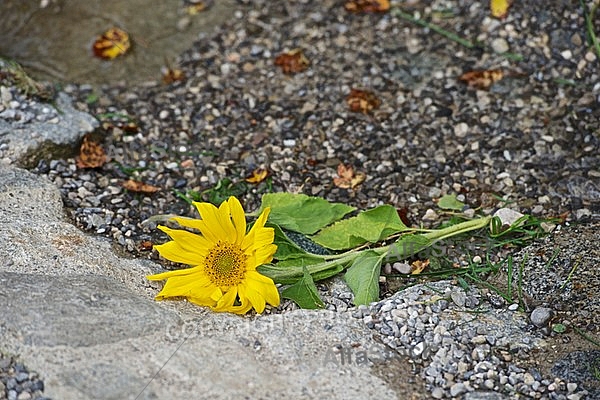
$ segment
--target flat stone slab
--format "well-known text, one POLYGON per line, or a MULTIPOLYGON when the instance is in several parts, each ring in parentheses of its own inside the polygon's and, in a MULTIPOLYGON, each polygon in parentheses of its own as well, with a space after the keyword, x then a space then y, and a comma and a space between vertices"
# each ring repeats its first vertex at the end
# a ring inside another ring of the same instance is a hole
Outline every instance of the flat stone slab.
POLYGON ((99 345, 154 333, 162 326, 178 323, 179 319, 154 302, 136 296, 121 284, 112 279, 95 275, 86 275, 48 276, 31 274, 0 272, 0 283, 3 287, 4 301, 0 301, 0 315, 4 316, 3 329, 17 333, 25 345, 34 346, 69 346, 73 347, 99 345))

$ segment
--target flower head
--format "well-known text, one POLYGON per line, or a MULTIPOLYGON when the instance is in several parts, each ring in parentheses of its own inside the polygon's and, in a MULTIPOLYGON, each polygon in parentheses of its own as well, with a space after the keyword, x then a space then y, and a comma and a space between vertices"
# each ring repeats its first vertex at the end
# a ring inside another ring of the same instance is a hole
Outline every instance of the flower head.
POLYGON ((274 230, 265 226, 270 209, 266 208, 257 219, 250 230, 246 233, 246 223, 244 211, 239 201, 233 196, 217 207, 209 203, 193 202, 202 219, 171 218, 181 226, 198 230, 200 234, 193 233, 187 230, 173 229, 163 226, 158 227, 173 240, 164 244, 155 246, 161 256, 171 261, 191 265, 192 268, 170 271, 148 276, 149 280, 168 280, 156 298, 158 300, 175 297, 184 297, 196 304, 209 307, 213 310, 244 314, 253 308, 259 313, 263 312, 266 302, 277 307, 280 301, 278 291, 271 279, 260 274, 256 270, 257 266, 270 262, 277 248, 274 243, 274 230))

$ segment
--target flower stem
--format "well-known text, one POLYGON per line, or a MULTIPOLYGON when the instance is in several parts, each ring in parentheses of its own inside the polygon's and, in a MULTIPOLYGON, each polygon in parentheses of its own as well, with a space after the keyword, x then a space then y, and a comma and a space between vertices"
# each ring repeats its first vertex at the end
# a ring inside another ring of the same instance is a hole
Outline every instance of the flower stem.
POLYGON ((446 228, 435 230, 420 234, 415 233, 402 235, 397 241, 389 245, 377 248, 355 249, 333 256, 322 256, 323 262, 307 265, 287 266, 282 268, 275 265, 262 265, 258 271, 270 277, 277 283, 290 284, 301 278, 303 274, 303 268, 306 267, 315 280, 321 280, 339 273, 349 266, 359 256, 367 251, 374 252, 381 256, 386 258, 386 262, 392 261, 403 260, 429 247, 438 241, 487 226, 492 217, 485 217, 464 222, 446 228))

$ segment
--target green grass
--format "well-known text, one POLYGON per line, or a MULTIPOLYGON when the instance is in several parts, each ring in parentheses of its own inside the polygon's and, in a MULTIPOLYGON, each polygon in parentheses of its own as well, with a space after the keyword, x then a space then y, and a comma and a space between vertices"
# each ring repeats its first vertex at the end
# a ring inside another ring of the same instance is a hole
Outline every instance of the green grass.
POLYGON ((0 57, 0 64, 4 64, 4 67, 0 69, 0 83, 6 82, 9 86, 12 84, 16 87, 26 96, 35 96, 44 101, 51 102, 52 104, 56 92, 52 86, 38 82, 29 76, 20 64, 12 60, 0 57))
MULTIPOLYGON (((219 205, 231 196, 240 197, 247 193, 254 186, 241 179, 235 180, 228 178, 222 178, 212 187, 201 191, 189 190, 184 192, 174 189, 174 194, 188 203, 204 201, 211 203, 215 205, 219 205)), ((273 185, 271 177, 267 177, 261 184, 257 186, 257 193, 260 194, 269 193, 273 192, 273 185)))
POLYGON ((101 113, 96 115, 96 118, 100 120, 100 121, 113 120, 125 120, 128 122, 135 122, 133 118, 132 118, 128 115, 123 113, 113 112, 108 112, 106 113, 101 113))
MULTIPOLYGON (((474 285, 487 288, 501 297, 509 303, 517 303, 522 310, 524 304, 523 291, 524 272, 528 257, 526 253, 516 266, 512 254, 501 258, 500 254, 512 249, 517 250, 531 243, 547 234, 542 227, 542 222, 557 222, 553 220, 546 220, 528 216, 524 216, 508 227, 500 227, 496 220, 496 226, 492 226, 493 235, 488 228, 455 237, 452 241, 448 240, 440 242, 440 247, 425 255, 421 254, 421 258, 429 258, 430 266, 423 272, 417 275, 391 274, 385 276, 407 282, 405 286, 411 286, 418 283, 441 280, 454 280, 465 290, 474 285), (501 288, 496 284, 490 283, 489 278, 501 272, 506 272, 506 281, 501 288), (457 255, 463 255, 468 264, 459 268, 455 265, 457 255), (473 262, 475 254, 481 258, 480 262, 473 262), (437 251, 442 248, 446 251, 437 251)), ((466 219, 454 214, 450 220, 442 224, 443 226, 462 222, 466 219)), ((561 250, 556 248, 547 264, 547 267, 555 260, 561 250)))
POLYGON ((429 29, 469 49, 476 48, 476 44, 466 39, 460 37, 456 34, 440 27, 436 25, 420 19, 414 17, 410 14, 404 12, 397 8, 394 8, 391 12, 392 15, 397 16, 418 25, 429 29))
MULTIPOLYGON (((461 37, 457 34, 451 31, 445 29, 437 25, 419 18, 416 18, 412 15, 403 11, 398 8, 393 8, 390 12, 392 16, 396 16, 415 24, 431 30, 436 33, 469 49, 482 48, 486 48, 486 50, 493 52, 491 48, 480 43, 469 40, 461 37)), ((505 53, 498 54, 512 61, 521 61, 525 58, 518 53, 505 52, 505 53)), ((443 18, 449 18, 452 16, 447 13, 443 14, 443 18)))
POLYGON ((573 266, 570 271, 565 282, 561 285, 560 290, 562 291, 571 280, 572 276, 576 270, 579 264, 580 258, 578 258, 573 264, 573 266))
POLYGON ((594 26, 594 22, 595 14, 599 5, 596 1, 592 4, 591 8, 588 13, 584 0, 580 0, 579 2, 583 12, 589 44, 594 48, 596 52, 599 59, 600 59, 600 43, 595 33, 594 26))
POLYGON ((552 256, 551 257, 545 265, 545 269, 549 269, 551 266, 553 262, 557 257, 561 250, 557 247, 554 251, 552 256))
POLYGON ((593 344, 594 345, 600 348, 600 341, 591 337, 577 327, 573 327, 573 328, 575 331, 577 333, 586 340, 593 344))

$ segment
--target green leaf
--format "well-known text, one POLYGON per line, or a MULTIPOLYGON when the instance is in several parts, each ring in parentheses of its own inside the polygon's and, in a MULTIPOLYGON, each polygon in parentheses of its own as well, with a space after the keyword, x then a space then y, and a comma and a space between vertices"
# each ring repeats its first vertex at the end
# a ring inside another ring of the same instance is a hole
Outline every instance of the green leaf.
POLYGON ((445 195, 439 199, 438 203, 438 207, 445 209, 451 210, 462 211, 465 205, 463 202, 457 200, 456 195, 452 195, 448 194, 449 195, 445 195))
POLYGON ((316 235, 312 237, 313 241, 322 246, 334 250, 343 250, 353 248, 368 242, 375 243, 393 234, 411 230, 403 224, 395 208, 390 205, 384 205, 360 213, 356 216, 348 219, 340 221, 331 226, 324 228, 316 235))
POLYGON ((273 257, 277 260, 285 260, 291 258, 296 258, 304 256, 308 254, 306 251, 301 248, 287 237, 287 236, 277 224, 268 223, 264 226, 271 227, 274 229, 274 239, 273 243, 277 246, 277 250, 273 257))
POLYGON ((316 197, 312 197, 302 194, 280 193, 267 193, 262 196, 261 212, 267 207, 272 208, 268 219, 271 223, 276 224, 283 228, 298 232, 304 234, 313 234, 322 228, 342 218, 347 214, 356 209, 341 203, 331 203, 322 198, 316 197))
POLYGON ((403 235, 394 243, 390 245, 387 253, 385 254, 386 262, 393 262, 406 259, 414 255, 431 246, 435 241, 421 234, 412 234, 410 235, 403 235))
POLYGON ((303 267, 303 277, 294 284, 283 290, 281 294, 282 297, 292 300, 299 306, 304 309, 313 309, 324 308, 325 306, 318 293, 314 281, 307 268, 303 267))
POLYGON ((366 251, 355 259, 351 266, 344 275, 344 279, 354 294, 354 302, 357 306, 362 304, 367 305, 372 302, 379 300, 379 278, 381 270, 382 256, 373 251, 366 251))

